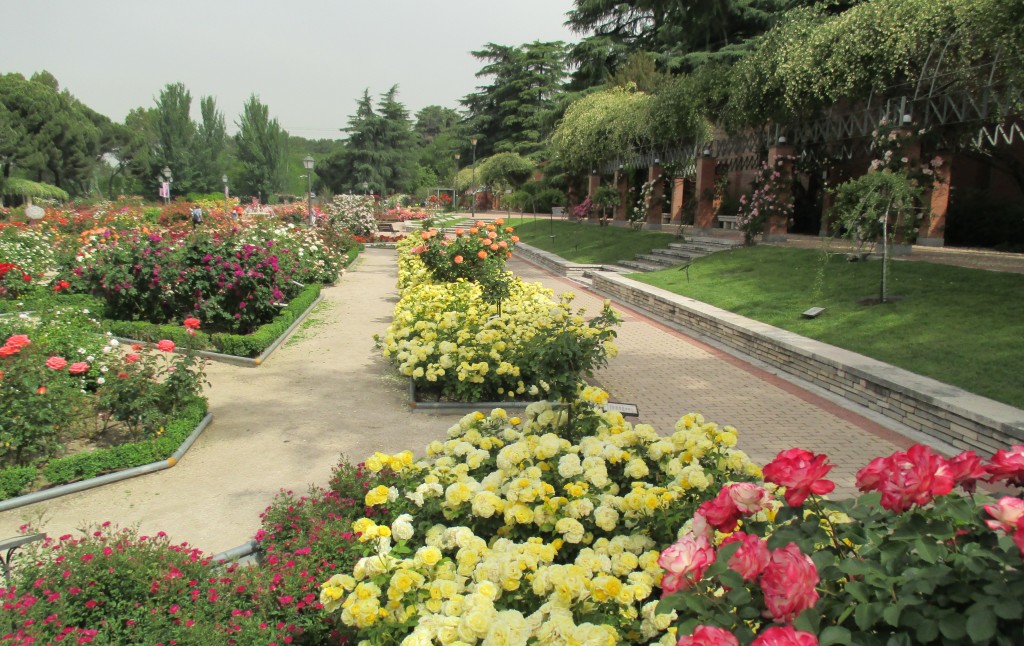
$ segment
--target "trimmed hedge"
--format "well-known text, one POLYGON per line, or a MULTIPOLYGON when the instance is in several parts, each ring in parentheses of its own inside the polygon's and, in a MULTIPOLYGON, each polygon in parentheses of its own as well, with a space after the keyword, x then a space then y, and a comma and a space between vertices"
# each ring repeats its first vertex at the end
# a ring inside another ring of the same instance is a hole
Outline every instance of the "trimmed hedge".
POLYGON ((31 466, 15 466, 4 469, 0 469, 0 501, 20 495, 28 485, 35 481, 38 476, 38 469, 31 466))
POLYGON ((190 339, 185 329, 179 324, 156 324, 140 321, 128 321, 106 320, 103 325, 116 336, 125 337, 147 342, 154 342, 164 339, 174 341, 176 345, 184 346, 191 342, 196 349, 211 350, 230 355, 244 357, 255 357, 271 345, 318 297, 322 288, 321 284, 311 284, 304 287, 270 323, 265 324, 249 335, 222 333, 208 334, 200 331, 190 339))
MULTIPOLYGON (((195 397, 183 409, 179 416, 165 427, 164 433, 158 438, 53 459, 41 470, 47 485, 54 486, 98 476, 102 474, 139 466, 169 458, 195 429, 207 413, 207 404, 205 398, 195 397)), ((39 476, 39 469, 32 467, 11 467, 0 470, 0 501, 20 495, 39 476)))

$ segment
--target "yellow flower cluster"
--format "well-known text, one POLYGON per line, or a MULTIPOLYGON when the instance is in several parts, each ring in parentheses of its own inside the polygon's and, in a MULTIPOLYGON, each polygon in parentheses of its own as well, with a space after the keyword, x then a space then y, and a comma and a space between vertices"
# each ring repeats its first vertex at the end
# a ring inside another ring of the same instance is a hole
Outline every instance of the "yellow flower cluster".
MULTIPOLYGON (((397 499, 387 503, 388 514, 403 514, 389 527, 391 536, 405 542, 401 551, 380 539, 383 526, 362 518, 353 529, 370 533, 378 550, 359 561, 350 576, 335 577, 323 584, 321 599, 328 611, 342 610, 342 620, 368 639, 378 639, 385 626, 401 644, 558 644, 675 643, 671 616, 654 614, 656 591, 661 579, 657 547, 673 543, 679 529, 700 503, 714 496, 723 483, 753 479, 760 471, 735 445, 736 431, 690 415, 681 419, 672 435, 662 437, 648 424, 631 425, 617 412, 602 412, 594 403, 608 400, 606 392, 587 387, 573 407, 573 428, 588 428, 589 434, 570 441, 567 409, 542 402, 529 405, 524 419, 510 418, 503 409, 467 415, 448 431, 448 439, 430 443, 424 459, 414 462, 377 455, 379 464, 397 463, 397 499), (399 531, 399 519, 417 529, 399 531)), ((390 487, 369 490, 366 502, 389 500, 390 487)))
MULTIPOLYGON (((401 298, 394 311, 393 319, 384 336, 378 338, 383 354, 395 364, 401 374, 414 379, 418 390, 434 391, 444 396, 463 401, 499 401, 546 392, 546 388, 531 376, 529 367, 522 358, 524 345, 539 334, 542 339, 553 330, 567 329, 582 339, 600 337, 601 329, 588 325, 586 318, 571 309, 572 294, 565 294, 556 302, 552 291, 536 283, 525 283, 509 274, 509 297, 503 300, 500 308, 485 301, 482 286, 473 282, 432 283, 419 258, 407 252, 411 244, 400 244, 399 269, 401 298)), ((609 356, 614 356, 616 349, 610 341, 603 344, 609 356)))

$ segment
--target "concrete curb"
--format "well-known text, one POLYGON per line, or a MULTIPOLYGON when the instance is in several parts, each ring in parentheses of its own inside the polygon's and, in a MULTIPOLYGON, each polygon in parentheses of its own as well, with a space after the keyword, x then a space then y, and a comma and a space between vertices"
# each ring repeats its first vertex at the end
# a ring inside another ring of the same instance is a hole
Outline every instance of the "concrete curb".
POLYGON ((416 393, 415 382, 410 378, 409 383, 409 408, 416 413, 460 413, 467 414, 477 412, 488 412, 496 408, 501 408, 507 410, 525 410, 530 404, 537 403, 532 401, 477 402, 422 402, 416 400, 416 393))
POLYGON ((193 431, 182 443, 172 456, 164 460, 134 467, 92 478, 15 497, 0 501, 0 512, 6 511, 69 494, 90 489, 95 487, 174 467, 208 425, 212 422, 213 414, 208 412, 193 431))

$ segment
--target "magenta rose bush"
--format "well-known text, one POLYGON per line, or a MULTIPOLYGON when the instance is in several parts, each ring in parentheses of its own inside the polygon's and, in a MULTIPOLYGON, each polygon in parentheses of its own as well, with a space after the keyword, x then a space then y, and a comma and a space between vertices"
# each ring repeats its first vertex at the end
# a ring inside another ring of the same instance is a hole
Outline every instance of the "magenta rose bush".
POLYGON ((1024 445, 1000 451, 987 461, 969 451, 948 459, 921 444, 872 461, 856 474, 861 495, 851 500, 823 499, 836 485, 826 478, 832 467, 826 456, 791 448, 763 468, 765 484, 743 483, 725 485, 716 497, 700 505, 677 542, 662 551, 659 563, 665 571, 658 613, 678 612, 678 645, 771 646, 930 644, 1018 644, 1024 629, 1024 501, 1019 497, 975 494, 981 481, 1003 488, 1024 486, 1024 445))

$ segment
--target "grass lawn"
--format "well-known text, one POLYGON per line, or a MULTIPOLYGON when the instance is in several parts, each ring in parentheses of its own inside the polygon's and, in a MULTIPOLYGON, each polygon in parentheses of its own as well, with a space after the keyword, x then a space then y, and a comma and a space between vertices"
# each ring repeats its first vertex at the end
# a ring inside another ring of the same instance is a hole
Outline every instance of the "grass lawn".
POLYGON ((588 224, 550 220, 541 215, 535 219, 528 216, 509 220, 510 226, 516 227, 516 234, 527 244, 579 263, 596 264, 613 264, 623 260, 631 260, 638 254, 645 254, 656 248, 664 248, 677 239, 672 233, 652 231, 634 231, 628 228, 604 227, 588 224))
POLYGON ((881 261, 849 263, 841 253, 828 257, 819 251, 760 246, 717 253, 694 261, 687 276, 675 268, 647 274, 632 274, 633 278, 799 334, 883 361, 1019 408, 1024 408, 1024 275, 1003 273, 903 260, 890 263, 888 294, 895 296, 895 303, 860 305, 860 299, 879 297, 881 261), (817 319, 803 319, 801 313, 814 306, 827 308, 817 319))

